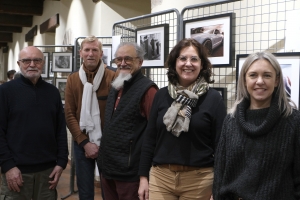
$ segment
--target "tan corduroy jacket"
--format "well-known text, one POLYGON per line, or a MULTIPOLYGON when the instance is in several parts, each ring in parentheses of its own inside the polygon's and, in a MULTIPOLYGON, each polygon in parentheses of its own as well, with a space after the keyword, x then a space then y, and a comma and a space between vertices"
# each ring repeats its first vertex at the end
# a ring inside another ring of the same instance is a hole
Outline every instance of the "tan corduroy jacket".
MULTIPOLYGON (((67 80, 65 91, 65 108, 64 106, 66 121, 67 125, 75 141, 79 144, 88 138, 88 136, 80 130, 79 124, 81 108, 83 89, 83 85, 79 77, 79 71, 74 73, 70 74, 67 80)), ((101 127, 103 130, 105 111, 106 102, 112 82, 115 76, 115 72, 106 68, 105 69, 104 74, 101 82, 99 87, 97 91, 97 96, 99 104, 101 123, 101 127)), ((84 68, 86 73, 88 82, 92 83, 92 82, 97 71, 93 72, 90 72, 84 68)))

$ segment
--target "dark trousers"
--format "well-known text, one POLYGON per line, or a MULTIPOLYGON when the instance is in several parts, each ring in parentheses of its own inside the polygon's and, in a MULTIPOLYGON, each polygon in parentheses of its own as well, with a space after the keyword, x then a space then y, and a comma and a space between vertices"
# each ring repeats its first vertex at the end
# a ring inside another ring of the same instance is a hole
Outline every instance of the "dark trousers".
POLYGON ((20 192, 16 192, 12 190, 9 190, 5 174, 1 174, 1 178, 0 199, 11 200, 56 200, 57 198, 57 193, 56 189, 49 189, 50 184, 49 183, 50 179, 49 176, 52 172, 54 168, 51 168, 46 170, 38 172, 32 173, 22 173, 23 184, 24 185, 20 187, 21 191, 20 192))
POLYGON ((105 179, 101 173, 101 177, 102 191, 104 195, 105 200, 139 200, 138 196, 139 182, 140 181, 130 182, 126 182, 109 179, 105 179))
POLYGON ((75 166, 76 172, 76 178, 79 196, 79 200, 94 200, 94 178, 95 162, 96 164, 95 159, 86 158, 84 149, 77 144, 78 143, 74 141, 74 148, 75 162, 76 168, 75 166))

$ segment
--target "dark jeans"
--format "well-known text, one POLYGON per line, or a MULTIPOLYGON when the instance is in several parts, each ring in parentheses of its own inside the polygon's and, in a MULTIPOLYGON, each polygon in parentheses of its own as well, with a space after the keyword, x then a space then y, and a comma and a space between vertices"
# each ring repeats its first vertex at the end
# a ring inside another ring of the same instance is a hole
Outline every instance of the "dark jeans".
POLYGON ((138 193, 139 185, 139 181, 131 182, 125 182, 109 179, 105 179, 101 173, 101 177, 102 191, 104 195, 105 200, 139 200, 138 193))
POLYGON ((74 147, 75 163, 76 175, 76 179, 79 195, 79 199, 82 200, 94 200, 94 177, 95 163, 95 159, 86 158, 84 149, 77 144, 78 143, 74 141, 74 147))

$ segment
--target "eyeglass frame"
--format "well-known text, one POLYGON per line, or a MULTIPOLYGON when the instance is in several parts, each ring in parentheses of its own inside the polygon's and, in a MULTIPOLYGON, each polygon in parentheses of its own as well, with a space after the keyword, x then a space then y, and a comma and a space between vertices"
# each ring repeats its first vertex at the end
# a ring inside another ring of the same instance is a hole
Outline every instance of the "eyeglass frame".
POLYGON ((188 62, 188 59, 190 63, 196 64, 196 63, 201 61, 201 58, 197 56, 193 56, 189 57, 185 56, 178 56, 177 59, 181 62, 185 64, 188 62), (197 58, 197 62, 193 62, 191 59, 193 58, 197 58), (186 61, 182 61, 181 58, 186 58, 186 61))
POLYGON ((114 63, 118 65, 118 63, 121 64, 123 61, 127 64, 132 64, 130 63, 126 63, 129 61, 129 62, 133 62, 135 58, 136 60, 137 58, 140 59, 140 57, 136 57, 126 56, 124 57, 117 57, 112 60, 114 63), (119 62, 117 63, 116 60, 117 59, 119 58, 122 58, 121 62, 119 62), (128 61, 126 62, 125 58, 130 58, 130 60, 126 60, 128 61))
POLYGON ((32 61, 35 65, 39 65, 42 64, 44 60, 40 58, 34 58, 36 59, 21 59, 17 61, 24 63, 23 64, 25 65, 30 65, 32 61), (27 64, 25 62, 29 61, 29 60, 31 61, 27 64), (38 62, 40 63, 35 63, 38 62))

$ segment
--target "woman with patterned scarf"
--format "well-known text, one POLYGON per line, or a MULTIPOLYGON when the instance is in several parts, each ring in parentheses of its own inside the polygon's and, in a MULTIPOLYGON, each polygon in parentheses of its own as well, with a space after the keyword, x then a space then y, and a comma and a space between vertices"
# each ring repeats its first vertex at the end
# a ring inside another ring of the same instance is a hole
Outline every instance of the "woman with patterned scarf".
POLYGON ((215 164, 215 174, 213 191, 213 196, 214 200, 300 200, 300 112, 296 110, 296 106, 286 94, 284 87, 283 74, 280 66, 277 60, 271 53, 263 52, 250 54, 245 61, 240 72, 237 89, 237 98, 230 112, 225 119, 216 155, 215 164))
POLYGON ((169 82, 168 86, 159 90, 156 94, 153 102, 149 120, 144 137, 139 171, 140 179, 139 197, 141 200, 148 199, 152 200, 165 199, 171 200, 186 199, 192 200, 196 199, 209 200, 212 195, 214 155, 221 131, 222 124, 226 114, 226 109, 221 96, 216 90, 209 88, 209 83, 214 83, 211 79, 212 71, 212 67, 204 47, 194 39, 182 39, 171 51, 167 59, 166 66, 168 70, 167 74, 169 82))

